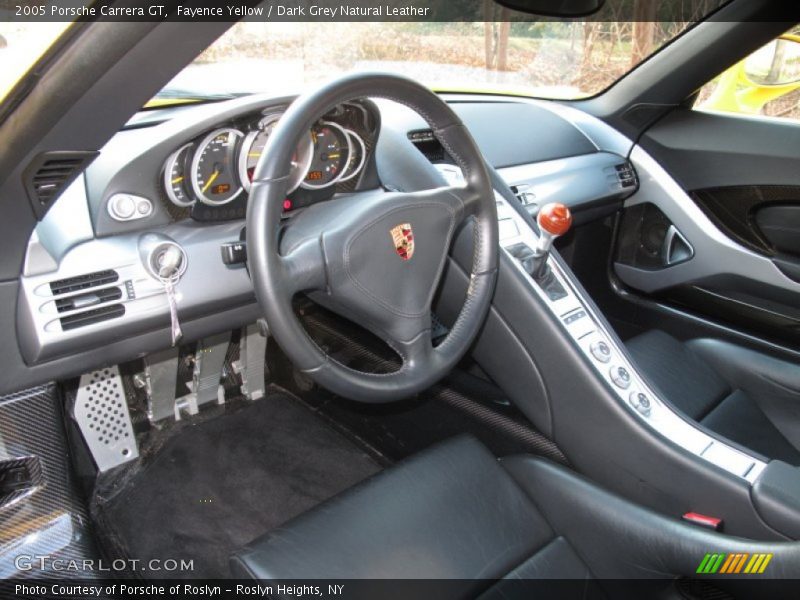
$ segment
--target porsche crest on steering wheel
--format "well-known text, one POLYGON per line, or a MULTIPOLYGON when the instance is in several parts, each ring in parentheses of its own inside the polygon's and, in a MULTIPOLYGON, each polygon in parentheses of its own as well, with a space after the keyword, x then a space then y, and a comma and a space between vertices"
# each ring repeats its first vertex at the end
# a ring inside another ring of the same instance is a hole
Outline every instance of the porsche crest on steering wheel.
POLYGON ((405 262, 409 260, 413 257, 415 247, 412 227, 410 223, 402 223, 389 230, 397 253, 405 262))

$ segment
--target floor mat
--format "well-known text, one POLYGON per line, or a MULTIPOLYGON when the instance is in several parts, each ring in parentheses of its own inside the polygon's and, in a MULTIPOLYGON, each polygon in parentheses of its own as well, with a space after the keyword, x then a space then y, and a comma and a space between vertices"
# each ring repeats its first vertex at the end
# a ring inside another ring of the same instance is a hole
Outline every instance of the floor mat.
POLYGON ((287 395, 271 394, 253 405, 182 430, 165 444, 149 465, 145 465, 114 497, 100 508, 103 522, 131 558, 147 561, 153 559, 193 559, 194 571, 185 573, 152 573, 154 577, 170 576, 201 578, 229 577, 228 560, 231 552, 260 535, 380 470, 375 460, 329 426, 305 406, 287 395))

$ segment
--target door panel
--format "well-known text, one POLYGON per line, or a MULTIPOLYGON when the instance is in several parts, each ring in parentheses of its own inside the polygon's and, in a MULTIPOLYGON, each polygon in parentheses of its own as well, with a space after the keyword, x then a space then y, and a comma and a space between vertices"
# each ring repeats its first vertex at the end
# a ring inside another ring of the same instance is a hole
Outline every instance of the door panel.
MULTIPOLYGON (((778 219, 784 217, 776 209, 800 209, 800 186, 747 185, 716 188, 707 188, 691 191, 690 196, 714 223, 718 227, 739 243, 757 252, 770 256, 777 254, 785 245, 779 234, 778 219)), ((800 212, 797 212, 796 233, 800 233, 800 212)))
POLYGON ((627 202, 618 230, 614 269, 619 278, 633 290, 751 334, 797 348, 800 338, 800 186, 800 125, 787 121, 713 114, 681 109, 661 121, 643 136, 631 157, 642 182, 641 190, 627 202), (646 217, 655 213, 663 216, 656 219, 646 217), (641 206, 651 204, 653 208, 645 211, 641 206))

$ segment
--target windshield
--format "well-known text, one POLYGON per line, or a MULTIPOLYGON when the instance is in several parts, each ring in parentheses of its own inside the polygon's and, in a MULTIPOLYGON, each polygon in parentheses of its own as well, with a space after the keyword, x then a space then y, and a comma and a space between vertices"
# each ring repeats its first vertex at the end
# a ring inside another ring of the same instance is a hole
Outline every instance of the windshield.
POLYGON ((71 23, 67 22, 0 22, 0 83, 0 103, 17 82, 60 36, 71 23))
POLYGON ((491 22, 457 23, 421 22, 393 23, 258 23, 242 22, 235 25, 172 81, 157 98, 158 103, 175 98, 263 92, 277 93, 300 90, 336 75, 356 70, 376 70, 400 73, 416 79, 438 91, 461 91, 518 94, 546 98, 579 99, 600 93, 687 28, 692 22, 568 22, 544 21, 517 23, 491 22))

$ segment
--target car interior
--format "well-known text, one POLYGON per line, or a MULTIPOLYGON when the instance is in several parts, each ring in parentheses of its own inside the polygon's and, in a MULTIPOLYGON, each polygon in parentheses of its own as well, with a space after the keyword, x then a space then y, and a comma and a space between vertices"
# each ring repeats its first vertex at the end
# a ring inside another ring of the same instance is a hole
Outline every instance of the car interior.
MULTIPOLYGON (((379 70, 347 73, 298 93, 258 93, 142 108, 165 84, 233 25, 225 21, 80 22, 70 27, 0 107, 0 235, 4 250, 0 266, 0 572, 4 579, 31 577, 18 555, 75 560, 192 560, 190 572, 120 570, 117 578, 450 581, 433 593, 399 585, 397 597, 529 597, 624 598, 624 582, 637 581, 636 597, 687 598, 791 597, 800 567, 800 127, 796 120, 697 109, 701 87, 796 27, 800 17, 776 0, 730 0, 599 94, 571 101, 430 88, 412 78, 379 70), (709 554, 734 557, 731 570, 703 570, 709 554), (533 580, 560 580, 561 588, 530 588, 533 580)), ((390 597, 389 588, 362 587, 364 597, 390 597)), ((52 564, 36 576, 64 577, 52 564)))

